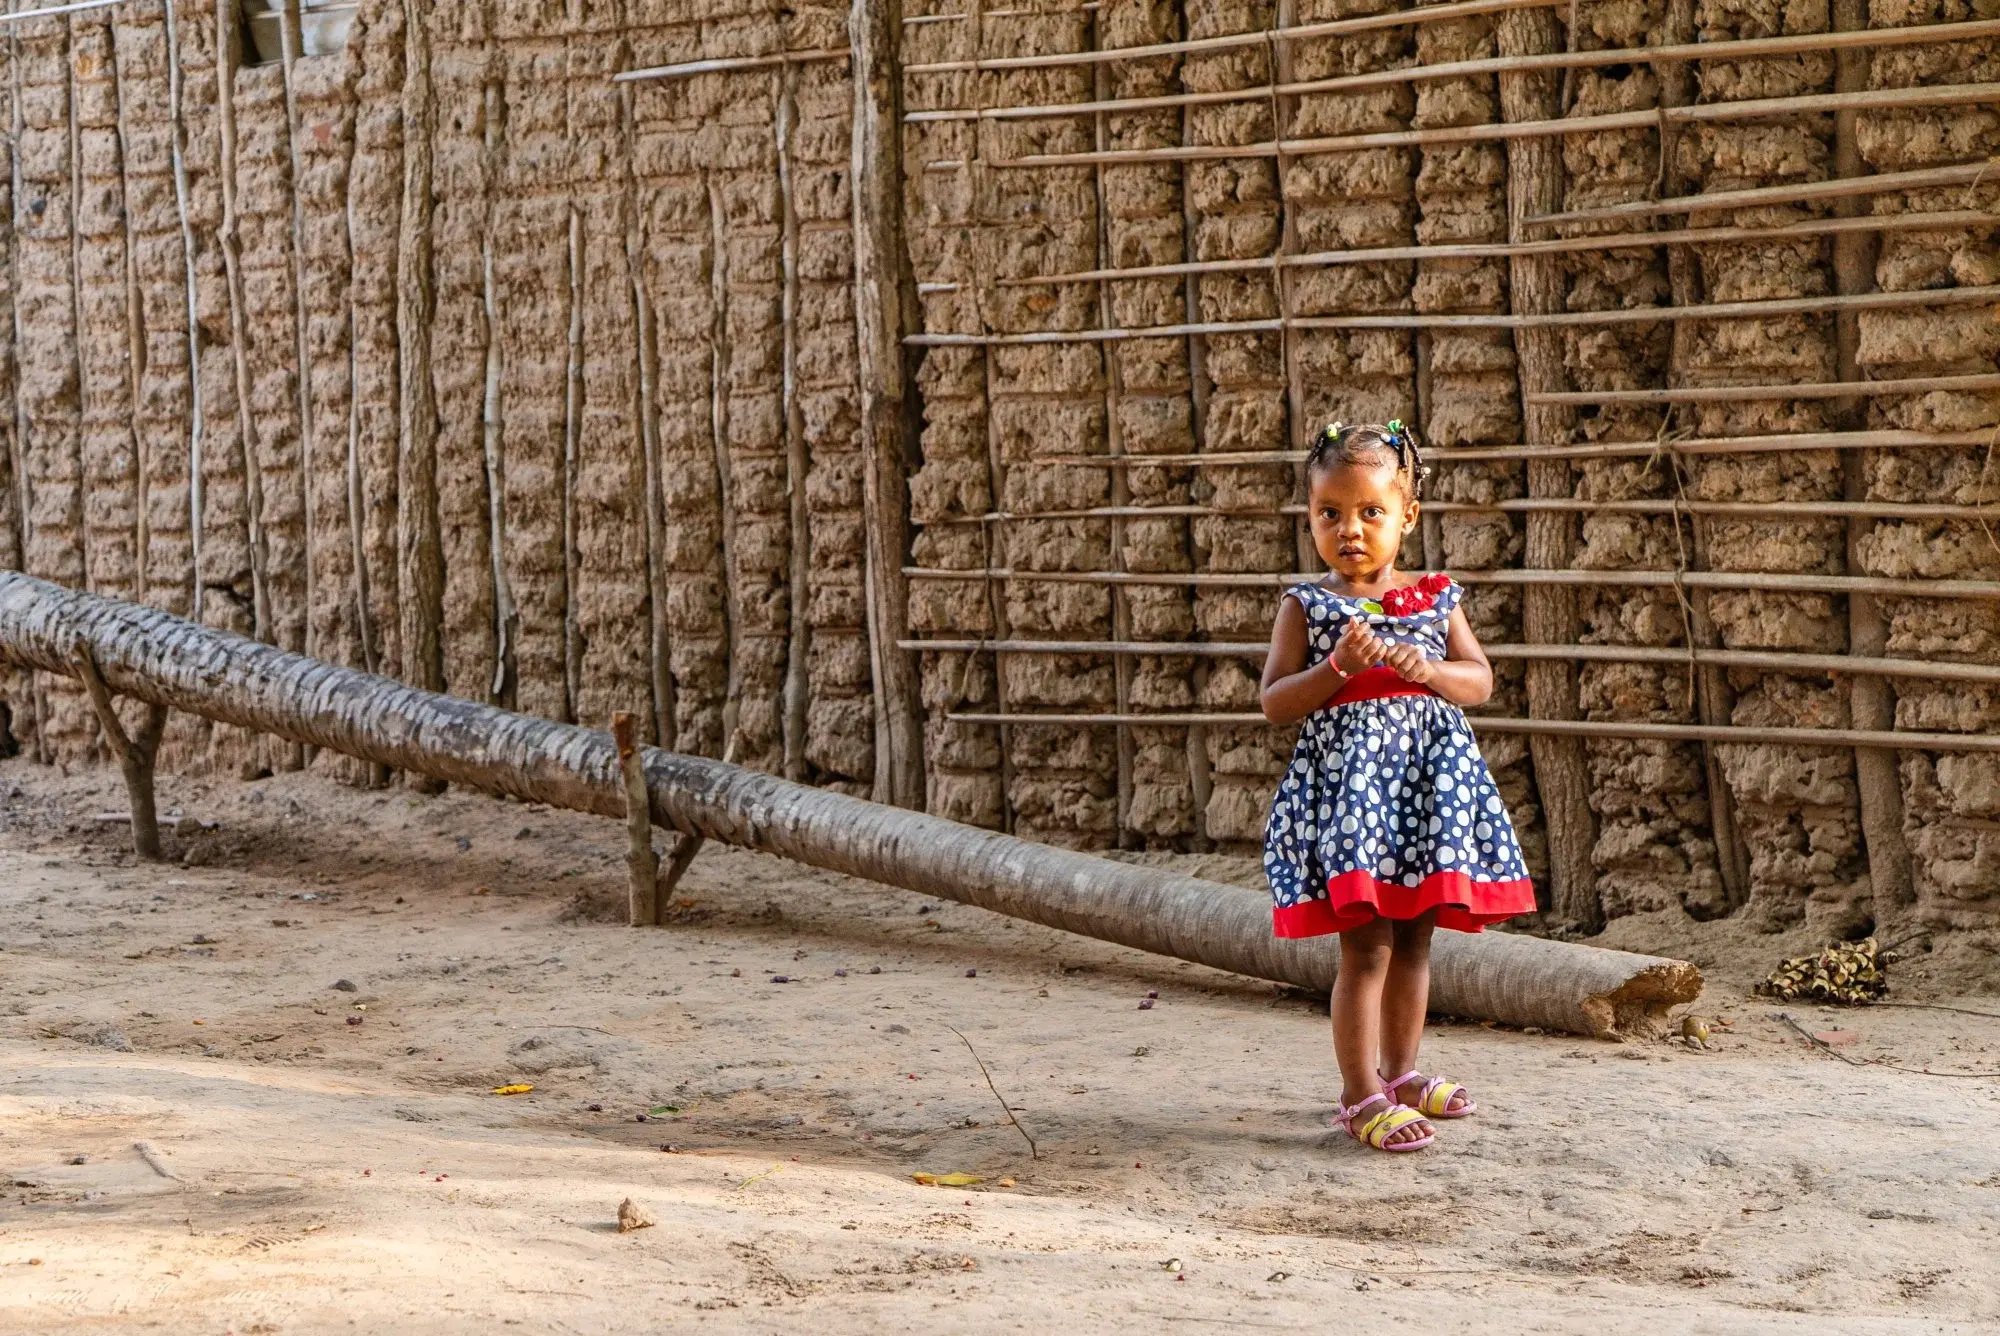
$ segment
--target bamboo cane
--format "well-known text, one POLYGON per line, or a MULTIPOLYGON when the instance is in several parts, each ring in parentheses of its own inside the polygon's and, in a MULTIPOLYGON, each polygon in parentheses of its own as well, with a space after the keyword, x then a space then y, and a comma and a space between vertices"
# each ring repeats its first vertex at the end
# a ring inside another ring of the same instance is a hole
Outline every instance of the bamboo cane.
MULTIPOLYGON (((112 691, 466 787, 613 818, 626 811, 617 751, 609 735, 437 694, 288 652, 166 614, 0 570, 0 654, 20 665, 66 675, 76 671, 72 655, 83 644, 112 691)), ((644 766, 653 824, 968 904, 1129 947, 1323 992, 1330 989, 1338 955, 1333 939, 1281 940, 1270 934, 1268 898, 1257 892, 1064 850, 751 772, 722 762, 646 748, 644 766)), ((1522 936, 1446 934, 1433 947, 1432 1006, 1440 1012, 1610 1037, 1658 1032, 1670 1007, 1698 995, 1701 975, 1690 964, 1522 936)))
MULTIPOLYGON (((1284 97, 1323 95, 1435 80, 1595 68, 1611 65, 1734 60, 1824 51, 1895 47, 1929 43, 1970 42, 2000 36, 2000 20, 1974 20, 1835 33, 1790 34, 1768 37, 1490 57, 1414 65, 1309 80, 1206 91, 1049 104, 1026 104, 980 109, 937 109, 907 113, 904 123, 928 123, 1049 118, 1132 112, 1284 97)), ((1273 40, 1282 40, 1286 34, 1274 31, 1273 40)))
MULTIPOLYGON (((2000 520, 2000 506, 1882 501, 1786 501, 1760 502, 1683 500, 1678 497, 1598 500, 1572 497, 1521 497, 1482 502, 1423 501, 1423 514, 1572 512, 1659 515, 1716 515, 1728 517, 1820 519, 1832 517, 1854 517, 1893 520, 2000 520)), ((1022 512, 995 512, 947 517, 929 522, 929 527, 976 524, 1029 522, 1066 519, 1109 519, 1222 516, 1273 518, 1305 514, 1305 505, 1294 503, 1277 506, 1224 508, 1194 504, 1157 505, 1118 505, 1022 512)))
MULTIPOLYGON (((1463 584, 1523 585, 1552 584, 1673 588, 1679 586, 1768 592, 1869 593, 1897 597, 1945 599, 2000 599, 2000 582, 1806 574, 1782 572, 1748 572, 1511 568, 1491 570, 1452 570, 1451 575, 1463 584)), ((956 569, 908 567, 904 573, 913 580, 952 581, 1005 581, 1281 589, 1293 583, 1321 579, 1323 573, 1115 572, 1040 571, 1003 568, 956 569)))
MULTIPOLYGON (((1402 261, 1485 259, 1743 242, 1759 242, 1851 233, 1983 227, 2000 224, 2000 213, 1975 209, 1811 219, 1770 227, 1677 228, 1647 232, 1611 232, 1519 242, 1440 243, 1281 254, 1244 258, 1186 261, 1143 266, 1105 268, 1048 275, 1027 275, 994 279, 994 287, 1055 286, 1076 283, 1245 272, 1277 272, 1285 269, 1402 261)), ((957 283, 919 284, 924 292, 957 292, 957 283)))
POLYGON ((2000 389, 2000 374, 1980 373, 1976 374, 1843 381, 1579 391, 1525 396, 1528 402, 1556 402, 1572 404, 1664 404, 1843 398, 1853 396, 1911 394, 1940 391, 1966 393, 2000 389))
MULTIPOLYGON (((1020 68, 1040 68, 1209 52, 1269 44, 1274 40, 1298 41, 1495 14, 1523 8, 1554 7, 1568 0, 1462 0, 1452 3, 1293 26, 1280 35, 1263 30, 1144 45, 1042 55, 918 63, 903 66, 906 75, 996 71, 1020 68)), ((985 16, 997 17, 1002 11, 993 11, 985 16)))
MULTIPOLYGON (((1491 660, 1593 663, 1634 663, 1684 666, 1690 663, 1798 674, 1826 674, 1991 684, 2000 683, 2000 665, 1914 660, 1875 656, 1608 644, 1494 643, 1482 647, 1491 660)), ((900 644, 916 651, 1231 658, 1262 659, 1270 649, 1266 643, 1217 641, 1145 641, 924 639, 915 637, 900 644)))
MULTIPOLYGON (((1716 726, 1635 721, 1549 720, 1471 715, 1467 719, 1476 732, 1676 742, 1708 741, 1742 745, 1772 745, 1977 753, 2000 752, 2000 736, 1985 735, 1727 725, 1716 726)), ((948 722, 1072 728, 1110 726, 1173 727, 1268 725, 1261 713, 1215 711, 1120 715, 1107 713, 947 713, 948 722)))
MULTIPOLYGON (((1433 463, 1510 461, 1537 458, 1593 459, 1647 457, 1672 453, 1683 456, 1741 454, 1808 450, 1985 446, 1995 442, 1993 429, 1958 432, 1922 432, 1890 429, 1789 433, 1735 437, 1695 438, 1673 441, 1616 442, 1577 446, 1506 445, 1435 449, 1426 456, 1433 463)), ((1108 456, 1098 455, 1050 455, 1033 460, 1038 465, 1109 467, 1207 467, 1291 464, 1304 460, 1304 453, 1293 450, 1108 456)))
POLYGON ((1681 307, 1643 306, 1604 310, 1476 314, 1365 314, 1206 322, 1193 326, 1183 325, 977 334, 925 333, 905 337, 910 346, 1002 346, 1119 341, 1180 336, 1187 333, 1222 334, 1298 329, 1490 329, 1527 330, 1733 319, 1762 319, 1780 316, 1896 309, 1925 306, 2000 303, 2000 284, 1962 287, 1723 302, 1681 307))
MULTIPOLYGON (((2000 83, 1972 83, 1836 94, 1816 94, 1691 105, 1683 108, 1617 112, 1512 122, 1393 131, 1238 145, 1209 145, 1089 152, 1033 154, 1011 159, 989 159, 989 166, 1026 169, 1099 163, 1138 163, 1275 157, 1279 152, 1300 155, 1449 143, 1472 143, 1559 137, 1625 129, 1657 129, 1667 125, 1792 117, 1856 109, 1880 109, 1981 104, 2000 99, 2000 83)), ((1539 223, 1563 220, 1564 215, 1540 215, 1527 221, 1539 223)))
POLYGON ((1964 184, 2000 179, 2000 158, 1955 165, 1832 179, 1638 201, 1544 215, 1530 221, 1540 224, 1563 225, 1728 209, 1758 208, 1781 204, 1851 198, 1915 189, 1964 184))
POLYGON ((675 79, 710 73, 736 72, 796 64, 845 59, 850 55, 849 48, 842 47, 782 52, 756 56, 713 58, 620 72, 612 76, 612 82, 621 83, 675 79))

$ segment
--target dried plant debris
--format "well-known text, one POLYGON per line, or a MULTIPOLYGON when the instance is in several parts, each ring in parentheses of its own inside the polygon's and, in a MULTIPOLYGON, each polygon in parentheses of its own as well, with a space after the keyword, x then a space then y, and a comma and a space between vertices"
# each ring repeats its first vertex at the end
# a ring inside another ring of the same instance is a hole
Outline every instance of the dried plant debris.
POLYGON ((1889 990, 1885 970, 1887 957, 1873 936, 1858 942, 1839 942, 1828 945, 1815 954, 1786 959, 1757 987, 1756 992, 1783 1000, 1808 1000, 1862 1006, 1881 999, 1889 990))

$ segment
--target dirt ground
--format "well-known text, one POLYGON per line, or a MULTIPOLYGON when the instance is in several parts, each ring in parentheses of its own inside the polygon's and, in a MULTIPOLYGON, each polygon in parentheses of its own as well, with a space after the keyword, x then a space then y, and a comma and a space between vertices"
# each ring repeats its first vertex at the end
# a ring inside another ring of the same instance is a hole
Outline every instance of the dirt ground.
MULTIPOLYGON (((218 825, 168 842, 180 863, 137 867, 124 851, 116 781, 5 763, 0 782, 0 1332, 739 1331, 1373 1329, 1547 1332, 1972 1332, 2000 1321, 2000 1079, 1948 1079, 1846 1064, 1801 1046, 1748 990, 1753 968, 1798 943, 1719 930, 1685 948, 1711 972, 1703 1010, 1735 1022, 1708 1053, 1440 1024, 1426 1044, 1430 1066, 1471 1083, 1484 1108, 1421 1156, 1369 1154, 1324 1125, 1336 1083, 1315 1004, 1282 990, 732 850, 703 851, 672 927, 633 931, 594 908, 623 898, 618 824, 470 796, 355 791, 301 775, 248 784, 163 780, 162 806, 218 825), (658 1224, 621 1235, 614 1220, 629 1197, 658 1224), (1037 1145, 1007 1123, 968 1043, 1037 1145), (920 1186, 917 1172, 981 1175, 971 1187, 920 1186)), ((1853 1030, 1848 1056, 2000 1072, 2000 1019, 1923 1009, 1792 1010, 1812 1030, 1853 1030)), ((2000 1011, 1932 957, 1896 970, 1897 995, 2000 1011)))

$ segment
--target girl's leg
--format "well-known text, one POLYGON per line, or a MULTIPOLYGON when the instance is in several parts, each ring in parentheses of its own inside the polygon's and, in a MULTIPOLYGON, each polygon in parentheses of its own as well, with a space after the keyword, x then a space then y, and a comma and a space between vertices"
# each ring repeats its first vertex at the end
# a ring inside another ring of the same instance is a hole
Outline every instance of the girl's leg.
POLYGON ((1436 916, 1432 913, 1392 924, 1391 948, 1383 985, 1381 1046, 1378 1054, 1384 1074, 1392 1076, 1411 1070, 1415 1065, 1427 1011, 1429 980, 1429 949, 1436 916))
MULTIPOLYGON (((1340 934, 1341 958, 1332 997, 1331 1014, 1335 1053, 1342 1077, 1341 1104, 1350 1107, 1383 1088, 1375 1064, 1383 1043, 1384 984, 1389 974, 1393 948, 1393 924, 1380 918, 1340 934)), ((1428 1124, 1415 1124, 1388 1137, 1390 1144, 1419 1139, 1430 1131, 1428 1124)))
MULTIPOLYGON (((1427 1010, 1430 975, 1430 945, 1435 926, 1435 910, 1415 919, 1394 923, 1390 956, 1382 989, 1381 1075, 1389 1078, 1415 1069, 1427 1010)), ((1453 1095, 1451 1109, 1459 1108, 1467 1101, 1463 1091, 1453 1095)), ((1401 1091, 1391 1091, 1396 1098, 1406 1093, 1415 1098, 1415 1083, 1401 1091)))

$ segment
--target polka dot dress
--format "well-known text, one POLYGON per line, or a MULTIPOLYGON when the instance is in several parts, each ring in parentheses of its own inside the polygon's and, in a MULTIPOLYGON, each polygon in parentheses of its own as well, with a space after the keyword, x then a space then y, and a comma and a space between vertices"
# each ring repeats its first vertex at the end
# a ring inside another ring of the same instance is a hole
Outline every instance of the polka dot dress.
MULTIPOLYGON (((1274 899, 1274 930, 1282 938, 1343 932, 1379 917, 1409 920, 1435 908, 1439 926, 1471 933, 1537 907, 1510 818, 1461 708, 1381 667, 1355 677, 1332 703, 1307 717, 1267 823, 1264 866, 1274 899)), ((1426 609, 1400 617, 1372 611, 1359 600, 1307 582, 1288 590, 1307 614, 1309 665, 1327 658, 1350 618, 1362 616, 1383 641, 1417 646, 1430 660, 1445 658, 1448 619, 1462 592, 1453 582, 1426 609)))

